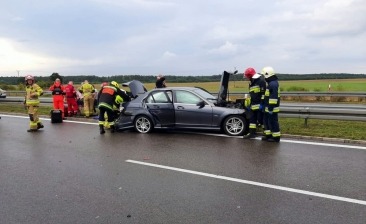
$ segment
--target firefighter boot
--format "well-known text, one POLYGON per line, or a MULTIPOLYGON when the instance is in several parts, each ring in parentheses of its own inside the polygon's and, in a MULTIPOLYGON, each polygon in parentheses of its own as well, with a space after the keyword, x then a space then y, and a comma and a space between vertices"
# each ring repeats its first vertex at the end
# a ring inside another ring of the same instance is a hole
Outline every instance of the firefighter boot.
POLYGON ((115 131, 115 126, 114 125, 110 125, 110 129, 111 133, 114 133, 115 131))
POLYGON ((99 126, 100 130, 100 134, 104 134, 105 132, 104 127, 101 123, 99 126))
POLYGON ((45 128, 43 127, 45 126, 41 123, 37 123, 37 129, 45 128))
POLYGON ((243 136, 243 139, 252 139, 256 137, 256 129, 250 129, 249 134, 243 136))
POLYGON ((265 135, 260 139, 263 141, 268 141, 273 137, 270 135, 265 135))
POLYGON ((280 142, 280 137, 273 137, 271 138, 270 138, 266 141, 271 142, 280 142))

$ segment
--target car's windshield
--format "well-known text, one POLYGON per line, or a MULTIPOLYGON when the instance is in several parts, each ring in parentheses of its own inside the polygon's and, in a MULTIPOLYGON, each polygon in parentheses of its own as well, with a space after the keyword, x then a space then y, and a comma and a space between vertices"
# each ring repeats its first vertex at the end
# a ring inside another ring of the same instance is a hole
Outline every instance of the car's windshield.
POLYGON ((209 93, 201 89, 197 89, 199 88, 193 90, 193 91, 201 96, 206 99, 212 101, 212 100, 216 100, 216 97, 215 97, 209 93))

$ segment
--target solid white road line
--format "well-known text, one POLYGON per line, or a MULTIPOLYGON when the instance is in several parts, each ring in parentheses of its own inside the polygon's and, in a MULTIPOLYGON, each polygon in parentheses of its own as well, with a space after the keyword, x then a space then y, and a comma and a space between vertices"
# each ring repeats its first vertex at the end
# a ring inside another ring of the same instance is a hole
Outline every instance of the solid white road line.
MULTIPOLYGON (((98 123, 88 122, 77 121, 67 120, 63 120, 63 122, 70 123, 86 124, 94 125, 98 125, 98 123)), ((0 114, 0 116, 8 117, 17 118, 29 119, 29 117, 27 116, 20 116, 14 115, 0 114)), ((40 120, 46 120, 50 121, 51 120, 50 118, 46 118, 40 117, 40 120)))
POLYGON ((366 201, 349 198, 331 195, 314 192, 302 190, 291 188, 280 186, 268 184, 257 182, 235 178, 212 174, 201 172, 190 170, 178 168, 167 166, 144 162, 132 160, 126 160, 126 162, 131 163, 147 166, 159 168, 169 170, 185 173, 214 178, 224 180, 240 183, 257 186, 284 191, 312 196, 329 199, 352 203, 356 204, 365 205, 366 205, 366 201))
MULTIPOLYGON (((336 147, 340 148, 344 148, 357 149, 366 150, 366 147, 362 146, 347 145, 330 143, 313 142, 301 141, 296 140, 282 139, 281 137, 281 142, 291 143, 298 144, 316 145, 323 146, 336 147)), ((205 135, 212 136, 216 136, 234 138, 242 138, 242 136, 230 136, 223 134, 202 133, 193 132, 184 132, 187 133, 192 133, 205 135)), ((260 136, 254 139, 257 140, 261 140, 260 136)), ((279 144, 281 143, 276 143, 279 144)))

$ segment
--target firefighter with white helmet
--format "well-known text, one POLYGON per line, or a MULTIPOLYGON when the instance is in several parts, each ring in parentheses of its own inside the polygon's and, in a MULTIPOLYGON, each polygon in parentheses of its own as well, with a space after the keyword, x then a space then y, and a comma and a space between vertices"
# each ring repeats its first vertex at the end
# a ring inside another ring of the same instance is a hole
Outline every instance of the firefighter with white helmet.
POLYGON ((39 98, 43 93, 43 92, 42 88, 35 83, 35 79, 33 75, 29 75, 25 76, 26 93, 25 100, 25 104, 27 108, 30 120, 30 128, 26 131, 30 132, 34 132, 38 130, 39 129, 44 127, 40 120, 39 119, 38 113, 38 109, 40 102, 39 98))
POLYGON ((102 87, 98 94, 98 107, 100 112, 99 117, 99 122, 100 134, 104 134, 105 132, 104 128, 105 122, 105 118, 104 114, 107 113, 108 124, 109 124, 112 133, 113 133, 115 128, 114 125, 114 114, 113 107, 116 102, 116 99, 119 95, 119 103, 121 103, 120 99, 123 99, 123 101, 130 101, 130 99, 128 95, 123 91, 119 89, 119 85, 116 81, 112 81, 110 84, 102 87))
POLYGON ((250 97, 246 99, 245 103, 247 104, 245 105, 248 110, 252 111, 252 116, 250 117, 249 130, 249 134, 243 136, 244 139, 249 139, 254 138, 256 137, 256 133, 257 125, 262 125, 263 123, 262 108, 262 102, 263 100, 266 87, 266 84, 263 78, 263 76, 257 73, 256 72, 254 68, 249 67, 245 70, 244 74, 244 78, 246 78, 250 81, 249 88, 249 95, 250 97))
POLYGON ((265 141, 276 142, 280 142, 280 138, 281 134, 278 119, 278 114, 280 110, 279 105, 280 107, 280 92, 278 78, 275 74, 273 67, 264 67, 260 73, 264 76, 267 83, 267 88, 265 92, 264 103, 265 110, 264 117, 264 135, 261 139, 265 141))

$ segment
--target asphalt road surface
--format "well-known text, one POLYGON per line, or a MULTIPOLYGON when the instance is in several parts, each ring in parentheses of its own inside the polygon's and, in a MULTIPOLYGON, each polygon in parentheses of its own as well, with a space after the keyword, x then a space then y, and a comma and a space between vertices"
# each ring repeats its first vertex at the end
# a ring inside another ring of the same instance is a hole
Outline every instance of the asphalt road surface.
POLYGON ((0 223, 8 224, 17 223, 37 224, 44 223, 221 223, 354 223, 366 224, 366 146, 344 145, 297 141, 282 139, 280 144, 224 136, 214 133, 209 134, 161 131, 148 134, 140 134, 130 131, 100 135, 96 124, 67 121, 61 124, 51 124, 49 120, 44 120, 45 129, 35 133, 27 133, 28 118, 1 114, 0 127, 0 223))

